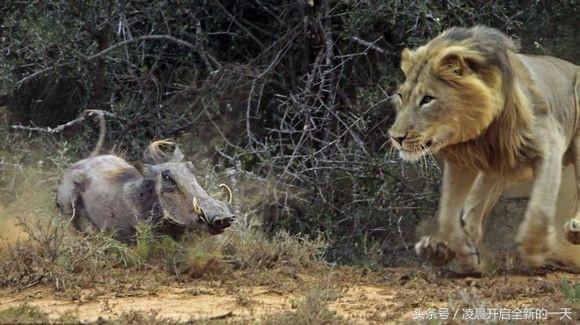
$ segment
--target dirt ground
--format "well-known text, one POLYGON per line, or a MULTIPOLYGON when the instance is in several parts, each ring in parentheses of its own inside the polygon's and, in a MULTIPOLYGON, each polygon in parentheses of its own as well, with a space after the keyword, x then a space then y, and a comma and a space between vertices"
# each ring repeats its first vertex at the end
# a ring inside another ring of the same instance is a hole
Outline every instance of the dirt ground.
MULTIPOLYGON (((475 308, 502 308, 512 310, 530 308, 547 312, 544 319, 540 313, 535 320, 539 323, 548 322, 577 324, 580 320, 580 305, 566 297, 562 288, 562 279, 566 278, 572 283, 580 281, 580 275, 551 270, 534 274, 518 272, 476 278, 470 277, 455 277, 452 273, 446 274, 419 268, 396 268, 364 274, 359 269, 335 269, 326 275, 300 275, 277 277, 268 285, 251 285, 252 279, 245 274, 243 282, 235 281, 235 274, 225 281, 194 280, 190 282, 146 289, 129 289, 114 293, 108 293, 98 288, 80 291, 74 295, 58 293, 44 287, 35 287, 19 291, 7 289, 0 290, 0 310, 25 304, 38 307, 55 318, 63 314, 72 314, 82 321, 94 321, 100 318, 109 319, 130 311, 136 311, 175 321, 218 320, 253 322, 266 319, 275 314, 296 309, 296 304, 310 289, 323 283, 335 293, 328 303, 328 309, 354 323, 377 323, 419 320, 429 311, 449 311, 448 321, 455 318, 458 323, 475 308)), ((436 317, 444 317, 442 313, 436 317)))

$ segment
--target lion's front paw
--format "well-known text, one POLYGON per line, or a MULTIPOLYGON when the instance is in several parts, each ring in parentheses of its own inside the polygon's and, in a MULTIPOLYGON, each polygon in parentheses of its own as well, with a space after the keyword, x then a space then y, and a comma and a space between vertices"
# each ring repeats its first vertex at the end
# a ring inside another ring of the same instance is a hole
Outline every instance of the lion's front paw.
POLYGON ((522 259, 528 266, 536 268, 543 266, 546 262, 547 256, 554 246, 555 240, 555 232, 552 230, 537 232, 531 232, 527 233, 521 230, 516 238, 516 242, 518 243, 518 250, 522 259))
POLYGON ((443 266, 454 260, 455 254, 448 246, 445 242, 437 238, 431 237, 423 237, 419 242, 415 244, 415 251, 418 257, 422 259, 426 260, 430 263, 436 266, 443 266))
POLYGON ((564 234, 567 240, 571 243, 576 245, 580 245, 580 222, 577 220, 569 220, 564 226, 564 234))

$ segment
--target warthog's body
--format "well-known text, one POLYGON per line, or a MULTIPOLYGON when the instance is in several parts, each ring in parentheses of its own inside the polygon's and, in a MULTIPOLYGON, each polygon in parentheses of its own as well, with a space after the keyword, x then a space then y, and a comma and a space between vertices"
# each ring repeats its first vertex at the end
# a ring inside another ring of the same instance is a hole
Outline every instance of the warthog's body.
POLYGON ((143 222, 153 225, 159 231, 175 236, 178 229, 197 228, 216 234, 220 233, 232 223, 233 217, 230 206, 226 203, 212 198, 198 183, 193 173, 194 169, 192 162, 180 162, 182 156, 176 147, 174 156, 163 155, 159 149, 160 145, 173 145, 166 142, 156 142, 150 148, 147 160, 156 164, 150 165, 142 165, 139 170, 117 156, 103 155, 84 159, 71 166, 64 175, 57 189, 57 203, 62 212, 71 216, 72 223, 78 230, 84 230, 84 224, 88 223, 94 228, 112 233, 120 241, 134 241, 137 223, 143 222))

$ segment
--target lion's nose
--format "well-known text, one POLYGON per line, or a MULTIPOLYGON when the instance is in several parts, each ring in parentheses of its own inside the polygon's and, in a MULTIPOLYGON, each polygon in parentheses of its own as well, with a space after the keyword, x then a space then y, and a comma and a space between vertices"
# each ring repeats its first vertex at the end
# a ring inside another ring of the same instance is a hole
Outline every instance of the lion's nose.
POLYGON ((400 136, 392 135, 392 139, 398 143, 398 144, 402 145, 403 142, 407 136, 407 134, 406 134, 402 136, 400 136))

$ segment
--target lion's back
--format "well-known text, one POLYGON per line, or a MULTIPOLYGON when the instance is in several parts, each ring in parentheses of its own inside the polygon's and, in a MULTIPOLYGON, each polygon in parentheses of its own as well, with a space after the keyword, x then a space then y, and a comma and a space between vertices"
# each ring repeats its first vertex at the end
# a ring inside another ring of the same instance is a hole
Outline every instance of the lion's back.
POLYGON ((529 73, 534 83, 544 100, 548 103, 550 112, 562 126, 569 141, 578 128, 578 105, 576 102, 575 87, 579 87, 580 81, 580 67, 570 62, 555 57, 547 56, 536 56, 519 54, 518 56, 529 73))
POLYGON ((551 108, 559 108, 562 104, 573 105, 574 91, 574 86, 580 67, 572 63, 555 57, 547 56, 536 56, 520 54, 518 56, 530 74, 535 84, 543 95, 544 94, 549 101, 551 108))

